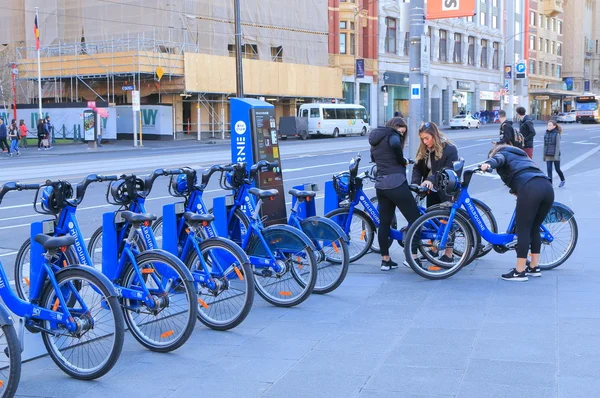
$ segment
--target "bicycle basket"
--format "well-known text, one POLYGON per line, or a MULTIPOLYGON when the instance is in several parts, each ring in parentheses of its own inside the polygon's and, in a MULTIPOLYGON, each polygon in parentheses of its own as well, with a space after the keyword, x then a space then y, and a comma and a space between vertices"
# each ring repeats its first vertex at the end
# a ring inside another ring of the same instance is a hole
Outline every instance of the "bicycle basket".
POLYGON ((127 178, 111 182, 107 189, 107 201, 112 204, 117 205, 128 205, 137 198, 137 192, 144 191, 144 182, 142 179, 132 176, 127 178), (112 202, 109 198, 109 192, 112 198, 112 202))
POLYGON ((47 214, 56 215, 68 204, 65 202, 73 196, 73 189, 71 183, 64 181, 58 181, 46 186, 40 187, 36 196, 36 199, 34 206, 35 211, 41 214, 47 214), (39 202, 37 199, 39 195, 39 202))
POLYGON ((169 193, 173 196, 180 197, 184 197, 189 193, 189 189, 187 180, 187 176, 184 174, 175 175, 171 176, 169 184, 169 193))

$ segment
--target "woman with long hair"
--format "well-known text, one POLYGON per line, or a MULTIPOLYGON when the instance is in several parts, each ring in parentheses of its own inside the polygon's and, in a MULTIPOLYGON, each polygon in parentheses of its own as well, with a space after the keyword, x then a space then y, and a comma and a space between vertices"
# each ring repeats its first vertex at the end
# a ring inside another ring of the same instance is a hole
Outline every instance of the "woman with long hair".
POLYGON ((548 127, 544 136, 544 160, 547 165, 547 171, 551 184, 553 173, 552 167, 553 165, 561 181, 559 185, 562 189, 566 182, 564 175, 560 168, 561 153, 560 148, 562 129, 555 120, 549 120, 547 126, 548 127))
MULTIPOLYGON (((441 132, 436 124, 432 122, 422 123, 419 129, 419 135, 420 143, 415 160, 416 163, 413 169, 411 182, 428 188, 429 192, 426 199, 427 207, 442 203, 451 199, 442 192, 438 192, 434 190, 434 183, 437 173, 444 168, 452 168, 452 163, 458 160, 458 153, 457 149, 443 133, 441 132)), ((453 262, 453 251, 451 247, 440 257, 440 261, 449 263, 453 262)))
MULTIPOLYGON (((385 272, 395 268, 399 265, 390 259, 389 252, 389 232, 397 206, 405 218, 409 223, 413 223, 420 215, 418 208, 409 188, 406 173, 407 160, 404 156, 403 149, 406 140, 408 126, 402 117, 394 117, 387 122, 385 127, 380 127, 371 131, 369 138, 371 158, 377 167, 377 172, 375 186, 379 207, 380 225, 378 231, 378 241, 382 255, 381 270, 385 272)), ((416 248, 412 248, 414 254, 416 255, 416 248)))

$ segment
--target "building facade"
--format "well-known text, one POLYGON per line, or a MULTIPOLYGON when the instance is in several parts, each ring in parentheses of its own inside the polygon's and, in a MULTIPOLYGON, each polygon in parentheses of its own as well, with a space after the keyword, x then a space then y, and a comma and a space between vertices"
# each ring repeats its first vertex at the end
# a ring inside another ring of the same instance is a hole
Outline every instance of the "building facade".
MULTIPOLYGON (((499 0, 477 1, 477 14, 473 17, 436 20, 426 21, 426 40, 429 44, 431 62, 429 75, 425 79, 426 83, 422 91, 429 99, 425 105, 424 118, 441 125, 447 125, 452 116, 464 111, 474 114, 483 110, 492 111, 501 107, 501 100, 500 96, 504 55, 503 24, 503 1, 499 0)), ((409 17, 410 1, 380 0, 379 73, 380 119, 387 120, 397 112, 407 116, 409 99, 408 58, 410 41, 409 28, 409 17)))
MULTIPOLYGON (((570 0, 565 3, 563 12, 564 28, 564 42, 568 44, 561 50, 564 55, 562 73, 568 90, 572 91, 575 96, 583 93, 600 94, 600 51, 599 47, 600 31, 600 3, 595 0, 570 0)), ((564 3, 559 0, 547 3, 564 3)))
POLYGON ((343 74, 343 102, 352 103, 363 105, 370 116, 370 123, 373 128, 378 124, 377 102, 378 64, 378 49, 377 45, 379 33, 378 18, 378 6, 379 0, 329 0, 329 66, 341 69, 343 74), (364 68, 357 75, 356 70, 357 60, 364 68))

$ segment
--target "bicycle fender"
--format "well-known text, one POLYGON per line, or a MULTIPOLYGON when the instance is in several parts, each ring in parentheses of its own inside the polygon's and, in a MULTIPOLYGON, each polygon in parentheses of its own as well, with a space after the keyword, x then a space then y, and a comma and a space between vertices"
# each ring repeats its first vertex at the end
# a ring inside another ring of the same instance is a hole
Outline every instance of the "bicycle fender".
POLYGON ((200 244, 200 248, 207 246, 211 243, 215 242, 219 242, 223 243, 223 245, 227 246, 235 252, 235 254, 242 258, 245 264, 251 264, 248 256, 239 245, 229 239, 220 237, 214 237, 207 239, 203 240, 200 244))
POLYGON ((574 211, 567 206, 559 202, 554 202, 553 205, 545 219, 543 223, 547 223, 566 222, 573 218, 574 218, 574 211))
POLYGON ((161 256, 165 257, 172 261, 174 266, 177 266, 187 281, 194 282, 194 279, 190 271, 180 259, 176 256, 164 250, 160 249, 151 249, 140 253, 136 258, 143 260, 145 256, 148 256, 152 254, 157 254, 161 256))
POLYGON ((8 325, 13 325, 13 320, 10 314, 10 313, 6 307, 3 303, 0 303, 0 327, 2 327, 8 325))
MULTIPOLYGON (((353 212, 362 215, 364 219, 368 222, 370 226, 373 231, 377 231, 377 228, 374 222, 370 216, 364 211, 357 208, 354 208, 353 212)), ((337 209, 330 212, 325 215, 325 218, 331 219, 334 215, 333 214, 337 209)), ((336 223, 338 226, 340 225, 336 223)), ((341 225, 340 228, 342 227, 341 225)))
POLYGON ((318 216, 314 216, 304 219, 301 223, 302 230, 307 236, 313 240, 325 240, 334 241, 341 238, 348 241, 348 237, 339 225, 330 219, 318 216))
POLYGON ((261 232, 265 240, 269 243, 277 243, 279 248, 298 251, 304 249, 304 247, 308 247, 313 250, 317 250, 311 240, 301 231, 296 228, 282 224, 277 225, 273 225, 266 228, 261 232), (300 238, 303 246, 299 245, 297 239, 290 239, 290 236, 292 236, 300 238))
POLYGON ((71 272, 73 270, 81 270, 90 274, 99 279, 102 284, 106 287, 108 291, 109 297, 120 297, 112 282, 102 273, 91 266, 83 265, 68 265, 70 266, 61 269, 56 273, 57 279, 60 274, 65 273, 71 272))

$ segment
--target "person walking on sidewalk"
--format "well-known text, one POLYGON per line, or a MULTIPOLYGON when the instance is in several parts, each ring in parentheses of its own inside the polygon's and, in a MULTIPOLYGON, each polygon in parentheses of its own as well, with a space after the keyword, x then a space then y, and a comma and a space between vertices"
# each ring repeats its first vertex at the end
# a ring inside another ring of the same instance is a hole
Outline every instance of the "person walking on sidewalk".
POLYGON ((534 138, 536 134, 532 119, 529 115, 526 115, 526 109, 523 107, 517 107, 516 111, 520 120, 520 127, 519 131, 522 135, 524 139, 523 149, 532 160, 533 154, 534 138))
POLYGON ((387 122, 385 126, 374 129, 369 136, 371 159, 377 166, 377 170, 375 186, 379 205, 380 225, 378 231, 378 242, 380 247, 382 260, 381 265, 381 271, 388 271, 398 267, 397 263, 392 260, 389 255, 389 234, 396 208, 397 206, 410 225, 420 216, 418 208, 410 190, 406 175, 406 167, 408 163, 404 157, 403 150, 407 135, 407 125, 403 118, 395 117, 387 122))
POLYGON ((38 119, 37 129, 38 147, 38 151, 42 149, 42 141, 44 140, 46 131, 44 124, 44 120, 42 119, 38 119))
POLYGON ((506 116, 506 112, 503 110, 498 111, 499 121, 501 123, 500 128, 499 140, 497 142, 493 142, 494 145, 502 145, 502 144, 515 146, 519 146, 517 141, 517 145, 515 145, 515 139, 516 133, 514 129, 512 121, 507 120, 506 116))
POLYGON ((550 120, 547 125, 548 129, 546 131, 544 138, 544 160, 547 165, 547 170, 550 181, 552 184, 553 169, 552 171, 553 165, 561 181, 559 185, 562 188, 565 184, 565 178, 563 173, 560 168, 560 159, 561 155, 560 150, 560 146, 562 129, 555 120, 550 120))
MULTIPOLYGON (((442 203, 451 200, 448 196, 443 193, 434 190, 434 182, 439 171, 444 168, 452 168, 453 162, 458 160, 458 152, 456 148, 439 129, 435 123, 431 122, 427 122, 422 124, 419 129, 420 144, 418 149, 412 174, 411 183, 419 185, 423 187, 427 187, 429 191, 426 200, 427 207, 442 203)), ((453 263, 453 249, 449 247, 439 260, 448 263, 453 263)))
POLYGON ((27 138, 28 130, 26 125, 23 119, 22 118, 19 122, 19 127, 21 147, 26 149, 28 148, 27 143, 27 138))
POLYGON ((16 156, 20 156, 20 152, 18 147, 19 139, 19 129, 16 123, 16 120, 12 119, 11 125, 8 130, 8 137, 11 143, 10 151, 9 153, 9 157, 16 155, 16 156))
POLYGON ((502 275, 502 279, 509 281, 528 281, 528 276, 541 277, 541 271, 538 266, 540 258, 541 243, 540 227, 551 208, 554 201, 554 191, 549 179, 536 165, 523 150, 506 145, 497 145, 490 152, 487 160, 481 166, 482 171, 495 169, 502 180, 510 189, 510 193, 517 196, 516 210, 517 254, 517 265, 507 273, 502 275), (525 265, 529 251, 531 249, 531 262, 529 266, 525 265))
POLYGON ((5 122, 3 118, 0 118, 0 148, 1 148, 3 152, 8 152, 6 153, 10 154, 10 149, 7 141, 8 133, 8 129, 5 122))
POLYGON ((50 116, 46 116, 45 123, 45 127, 47 143, 46 148, 48 150, 53 148, 52 145, 52 138, 54 134, 54 127, 52 123, 51 122, 50 116))

